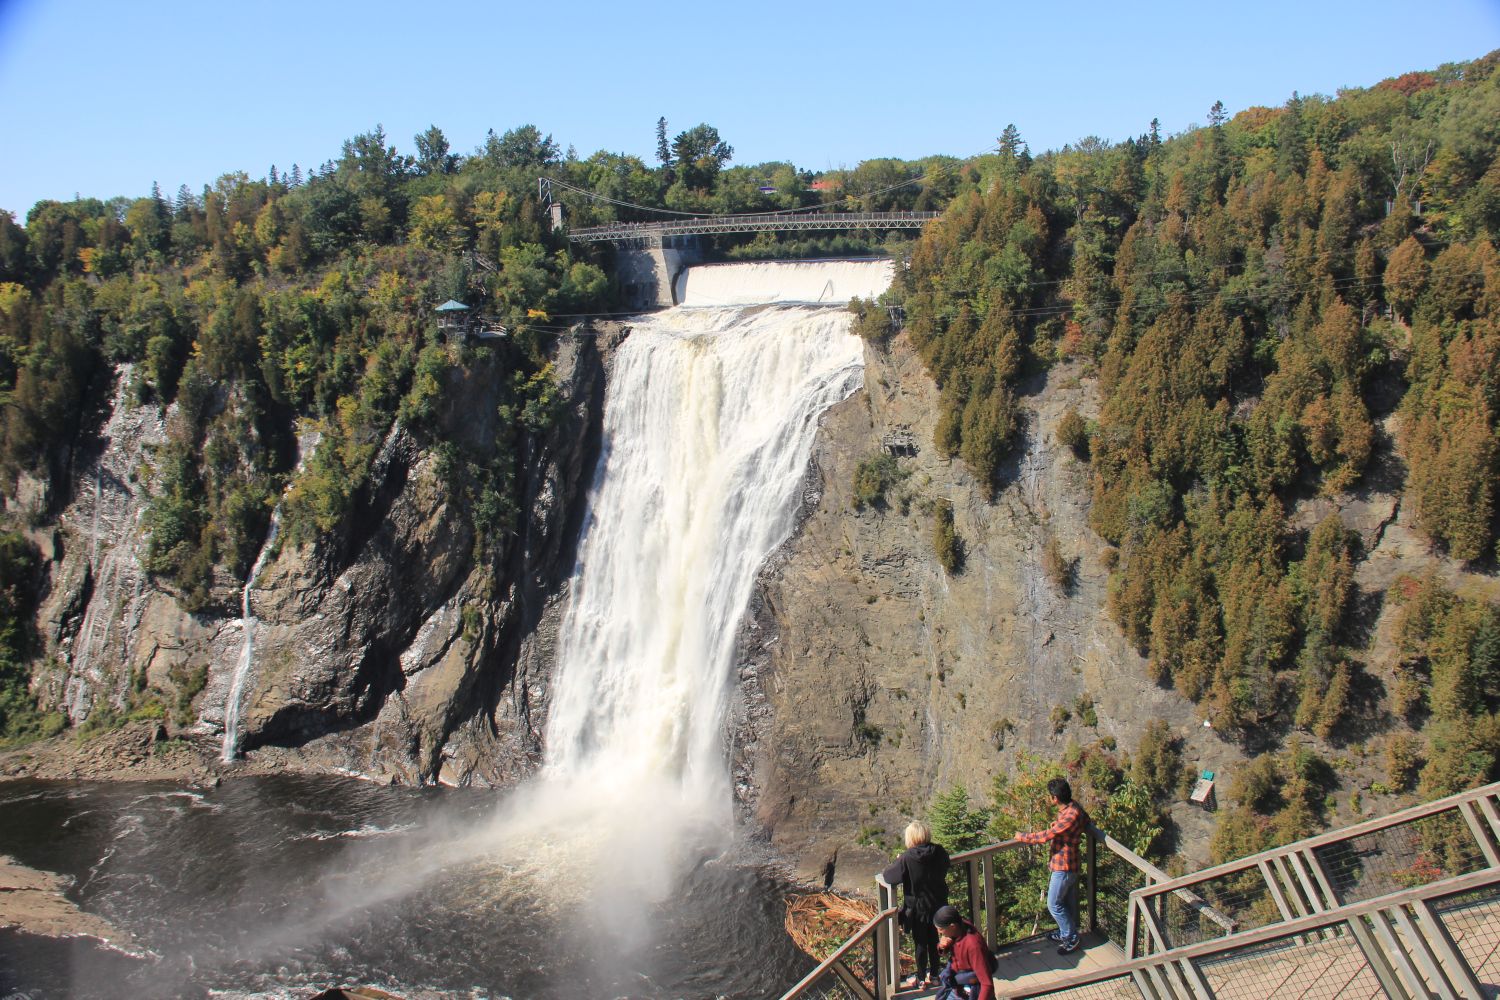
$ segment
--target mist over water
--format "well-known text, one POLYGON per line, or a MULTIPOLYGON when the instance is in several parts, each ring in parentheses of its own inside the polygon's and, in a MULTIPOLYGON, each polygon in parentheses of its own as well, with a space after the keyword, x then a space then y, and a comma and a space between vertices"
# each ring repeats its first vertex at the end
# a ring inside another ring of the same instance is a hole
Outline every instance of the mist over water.
MULTIPOLYGON (((680 307, 636 319, 614 357, 605 406, 603 445, 560 633, 543 769, 533 781, 508 792, 403 790, 298 779, 245 779, 205 793, 160 788, 131 799, 109 787, 47 789, 0 805, 0 847, 34 866, 78 874, 75 898, 126 928, 158 956, 148 977, 137 973, 134 995, 199 995, 207 987, 238 995, 339 982, 369 982, 405 995, 690 997, 759 996, 777 992, 811 965, 781 932, 781 888, 734 839, 724 726, 736 635, 758 568, 791 531, 819 418, 861 384, 862 349, 845 310, 821 305, 880 293, 892 278, 889 260, 695 267, 679 283, 680 307), (93 835, 39 842, 37 811, 93 835)), ((79 961, 102 983, 56 995, 108 995, 107 961, 79 961)), ((47 952, 16 947, 0 937, 0 955, 47 952)))

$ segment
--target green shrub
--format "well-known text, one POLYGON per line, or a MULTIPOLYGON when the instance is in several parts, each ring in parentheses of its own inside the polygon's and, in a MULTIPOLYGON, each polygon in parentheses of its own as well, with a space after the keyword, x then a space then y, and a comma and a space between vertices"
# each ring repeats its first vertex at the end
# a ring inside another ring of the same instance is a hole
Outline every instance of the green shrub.
POLYGON ((897 459, 884 450, 866 457, 856 467, 853 482, 855 509, 870 507, 882 509, 887 506, 886 493, 910 475, 909 471, 902 469, 897 459))
POLYGON ((49 734, 54 722, 39 713, 30 689, 30 665, 36 642, 33 632, 32 616, 38 591, 36 580, 40 567, 40 555, 32 544, 18 532, 0 532, 0 744, 23 742, 49 734))
POLYGON ((866 341, 876 346, 884 346, 896 329, 891 321, 887 310, 872 300, 856 298, 851 298, 848 309, 854 316, 852 331, 866 341))
POLYGON ((947 573, 951 575, 961 572, 963 561, 963 548, 962 541, 955 531, 952 504, 946 500, 939 500, 934 504, 933 541, 933 548, 940 564, 947 573))
POLYGON ((1086 457, 1088 449, 1088 428, 1085 421, 1076 410, 1070 408, 1059 422, 1056 433, 1058 443, 1069 449, 1078 457, 1086 457))
POLYGON ((1398 732, 1391 735, 1386 743, 1385 761, 1386 784, 1392 789, 1399 791, 1406 791, 1413 785, 1421 764, 1421 743, 1413 734, 1398 732))
POLYGON ((192 723, 194 717, 193 702, 206 686, 208 673, 206 664, 190 667, 185 664, 176 664, 170 669, 169 674, 176 689, 176 696, 173 708, 173 721, 181 727, 192 723))

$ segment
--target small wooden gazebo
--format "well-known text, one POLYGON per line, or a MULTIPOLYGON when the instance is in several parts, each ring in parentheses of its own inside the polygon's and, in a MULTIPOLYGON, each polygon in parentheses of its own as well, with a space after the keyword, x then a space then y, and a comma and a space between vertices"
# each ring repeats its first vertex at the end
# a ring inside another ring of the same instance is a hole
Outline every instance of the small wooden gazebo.
POLYGON ((472 313, 469 306, 452 299, 450 299, 435 308, 438 318, 439 330, 446 335, 463 334, 468 332, 472 319, 472 313))

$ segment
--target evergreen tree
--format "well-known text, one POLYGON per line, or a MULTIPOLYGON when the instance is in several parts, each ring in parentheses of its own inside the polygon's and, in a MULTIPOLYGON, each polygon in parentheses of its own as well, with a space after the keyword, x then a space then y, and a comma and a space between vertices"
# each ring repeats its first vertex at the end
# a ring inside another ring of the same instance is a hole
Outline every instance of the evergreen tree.
POLYGON ((656 123, 656 158, 663 168, 668 168, 671 164, 672 154, 668 139, 668 132, 667 121, 663 115, 656 123))
POLYGON ((933 833, 933 839, 952 854, 984 846, 988 841, 986 830, 989 818, 988 811, 982 807, 974 807, 966 789, 960 785, 955 785, 945 792, 935 798, 928 812, 928 821, 933 833))

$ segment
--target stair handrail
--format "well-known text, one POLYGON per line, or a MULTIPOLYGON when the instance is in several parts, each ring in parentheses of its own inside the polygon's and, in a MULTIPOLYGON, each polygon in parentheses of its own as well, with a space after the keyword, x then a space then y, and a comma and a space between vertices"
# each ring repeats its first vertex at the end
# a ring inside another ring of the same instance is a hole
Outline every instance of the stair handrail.
POLYGON ((1233 936, 1182 947, 1040 984, 1033 988, 1008 989, 1004 992, 1008 1000, 1023 1000, 1063 993, 1086 986, 1143 972, 1155 967, 1163 967, 1215 957, 1223 953, 1249 949, 1268 942, 1335 927, 1386 909, 1500 886, 1500 869, 1490 868, 1324 911, 1290 921, 1271 924, 1233 936))
MULTIPOLYGON (((855 983, 849 982, 853 974, 844 959, 854 949, 873 935, 877 938, 876 947, 880 948, 881 929, 895 922, 897 912, 896 908, 889 908, 878 913, 868 921, 827 958, 784 994, 782 1000, 792 1000, 830 973, 837 975, 846 985, 855 988, 855 983)), ((879 984, 880 975, 879 971, 880 963, 877 957, 877 985, 875 994, 871 994, 862 984, 858 984, 857 991, 867 1000, 874 996, 883 996, 879 984)))
MULTIPOLYGON (((1305 910, 1293 896, 1298 890, 1277 885, 1277 871, 1282 879, 1296 877, 1313 910, 1327 910, 1343 904, 1334 883, 1315 851, 1453 811, 1462 817, 1489 869, 1500 868, 1500 815, 1490 797, 1500 793, 1500 781, 1401 810, 1173 878, 1151 882, 1130 892, 1129 913, 1132 924, 1143 922, 1149 932, 1147 949, 1162 952, 1173 950, 1168 940, 1157 941, 1155 950, 1148 947, 1158 935, 1167 937, 1162 924, 1150 914, 1160 911, 1159 900, 1168 893, 1179 895, 1218 879, 1254 871, 1262 878, 1283 919, 1271 922, 1280 927, 1297 914, 1294 910, 1305 910)), ((1231 936, 1238 931, 1218 921, 1231 936)))
POLYGON ((1500 794, 1500 781, 1477 788, 1400 810, 1393 813, 1313 836, 1291 843, 1173 878, 1142 891, 1149 895, 1156 895, 1201 881, 1236 873, 1290 852, 1309 850, 1387 829, 1444 812, 1468 802, 1477 802, 1488 796, 1500 794))

